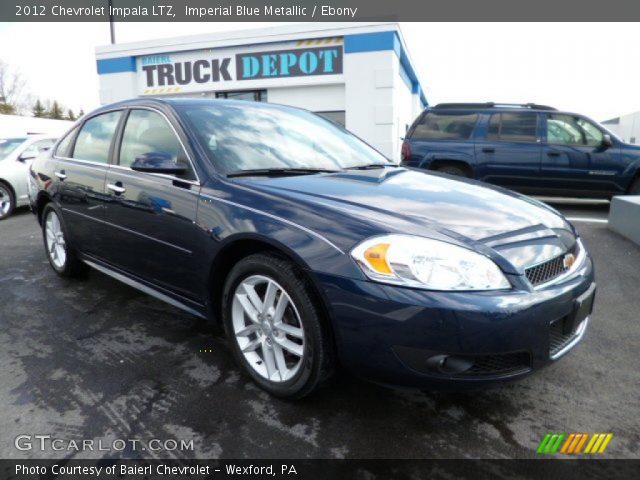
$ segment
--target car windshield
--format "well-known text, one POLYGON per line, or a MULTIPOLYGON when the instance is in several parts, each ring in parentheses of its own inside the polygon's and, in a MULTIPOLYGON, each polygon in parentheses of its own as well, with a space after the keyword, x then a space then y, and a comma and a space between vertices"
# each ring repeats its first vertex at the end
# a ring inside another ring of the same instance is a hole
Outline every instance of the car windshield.
POLYGON ((6 157, 10 154, 24 142, 27 138, 8 138, 4 139, 0 139, 0 161, 6 157))
POLYGON ((342 128, 319 116, 306 111, 284 107, 239 101, 214 103, 208 105, 184 104, 177 107, 208 153, 215 166, 225 173, 234 173, 252 170, 307 169, 312 170, 338 170, 373 165, 386 165, 390 162, 381 154, 342 128))

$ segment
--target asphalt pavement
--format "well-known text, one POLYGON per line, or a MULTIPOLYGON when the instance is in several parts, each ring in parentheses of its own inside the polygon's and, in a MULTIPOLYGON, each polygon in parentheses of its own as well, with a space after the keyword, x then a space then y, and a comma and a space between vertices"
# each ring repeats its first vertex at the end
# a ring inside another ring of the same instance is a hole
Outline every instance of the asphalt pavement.
MULTIPOLYGON (((278 400, 259 390, 235 365, 223 337, 200 320, 94 271, 84 280, 58 279, 47 263, 37 222, 28 211, 21 211, 0 225, 0 458, 94 458, 98 457, 223 458, 486 458, 536 457, 535 449, 546 432, 611 432, 614 436, 602 457, 637 458, 640 440, 638 390, 640 383, 640 248, 607 229, 604 222, 575 221, 586 246, 595 258, 598 290, 592 322, 581 344, 561 361, 521 381, 490 390, 462 394, 391 389, 362 382, 342 373, 316 394, 297 403, 278 400), (20 435, 48 435, 68 441, 101 440, 112 450, 17 450, 14 440, 20 435), (114 450, 114 439, 193 441, 193 449, 179 450, 170 443, 164 451, 114 450)), ((606 219, 606 206, 554 205, 572 217, 606 219)))

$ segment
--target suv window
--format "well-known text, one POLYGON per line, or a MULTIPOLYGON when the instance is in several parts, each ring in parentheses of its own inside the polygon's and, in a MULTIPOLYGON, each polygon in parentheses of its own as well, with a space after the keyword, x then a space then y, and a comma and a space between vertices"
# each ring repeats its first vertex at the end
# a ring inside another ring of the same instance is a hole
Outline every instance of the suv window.
POLYGON ((476 124, 479 115, 475 113, 451 113, 431 111, 424 115, 420 122, 415 128, 411 136, 412 138, 421 139, 462 140, 468 140, 471 136, 476 124))
POLYGON ((537 115, 534 113, 520 112, 504 112, 492 114, 490 120, 486 140, 514 142, 536 142, 536 133, 537 115))
POLYGON ((598 146, 602 144, 603 138, 603 133, 595 125, 583 118, 564 114, 549 114, 546 121, 547 131, 547 142, 551 144, 594 146, 598 146))
POLYGON ((130 167, 136 158, 141 155, 152 152, 162 152, 171 155, 173 161, 186 166, 189 170, 186 174, 180 175, 180 178, 196 179, 184 150, 174 131, 163 116, 156 112, 148 110, 132 110, 128 116, 123 134, 118 163, 122 166, 130 167))
POLYGON ((108 163, 109 149, 121 115, 122 111, 115 111, 98 115, 86 121, 82 127, 77 137, 74 148, 72 158, 82 160, 92 161, 102 163, 108 163))

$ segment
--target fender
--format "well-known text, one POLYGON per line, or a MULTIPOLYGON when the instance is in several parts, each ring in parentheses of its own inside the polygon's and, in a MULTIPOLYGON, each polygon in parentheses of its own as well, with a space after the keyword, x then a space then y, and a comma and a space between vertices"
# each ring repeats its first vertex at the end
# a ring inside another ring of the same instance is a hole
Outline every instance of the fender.
POLYGON ((430 169, 432 163, 436 160, 458 161, 464 163, 473 171, 475 161, 473 153, 469 154, 456 150, 452 150, 444 148, 440 148, 436 150, 431 150, 423 156, 417 168, 430 169))

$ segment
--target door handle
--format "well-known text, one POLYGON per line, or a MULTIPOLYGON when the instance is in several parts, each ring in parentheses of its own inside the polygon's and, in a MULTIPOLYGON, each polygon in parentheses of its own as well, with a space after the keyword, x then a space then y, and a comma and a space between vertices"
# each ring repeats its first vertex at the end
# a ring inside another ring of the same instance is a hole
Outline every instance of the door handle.
POLYGON ((482 152, 489 153, 493 153, 495 152, 495 148, 491 147, 483 147, 482 150, 482 152))
POLYGON ((116 184, 109 184, 108 183, 107 188, 112 191, 117 195, 119 195, 125 192, 126 190, 123 186, 116 184))
POLYGON ((560 153, 555 151, 548 151, 547 154, 550 157, 556 157, 560 156, 560 153))
POLYGON ((62 181, 64 181, 67 177, 64 170, 60 171, 55 171, 54 174, 56 177, 62 181))

